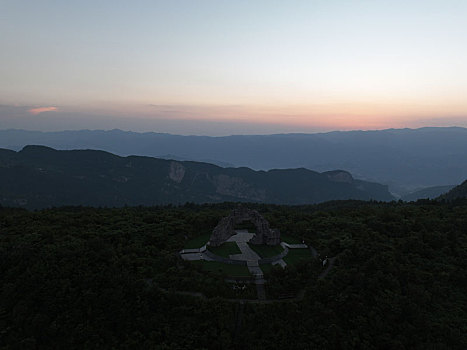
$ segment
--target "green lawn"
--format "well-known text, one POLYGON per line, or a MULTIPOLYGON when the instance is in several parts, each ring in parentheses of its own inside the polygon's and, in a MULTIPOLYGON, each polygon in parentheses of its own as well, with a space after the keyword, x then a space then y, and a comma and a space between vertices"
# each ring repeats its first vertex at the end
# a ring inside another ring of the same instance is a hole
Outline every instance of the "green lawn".
POLYGON ((291 244, 300 244, 302 243, 301 239, 295 237, 282 234, 281 233, 280 239, 281 237, 281 241, 291 244))
POLYGON ((247 267, 248 266, 229 264, 225 264, 220 262, 214 261, 193 261, 192 263, 196 264, 201 266, 203 270, 224 275, 235 277, 251 277, 251 275, 247 267))
POLYGON ((261 264, 260 267, 263 272, 263 274, 266 274, 270 272, 274 267, 272 264, 261 264))
POLYGON ((249 247, 254 251, 262 258, 267 258, 275 256, 280 254, 284 249, 281 245, 272 246, 264 245, 260 245, 250 244, 249 242, 249 247))
POLYGON ((237 254, 241 254, 241 252, 236 243, 237 242, 226 242, 221 245, 217 247, 208 247, 209 250, 213 253, 217 255, 222 257, 229 258, 230 255, 237 254))
POLYGON ((289 265, 291 265, 295 264, 300 261, 303 260, 311 259, 312 255, 310 250, 306 248, 301 248, 303 249, 289 249, 289 250, 288 254, 282 259, 289 265))
POLYGON ((192 239, 187 242, 186 243, 184 248, 187 249, 191 249, 200 248, 206 244, 209 239, 211 234, 209 232, 208 234, 204 234, 200 236, 196 237, 192 239))

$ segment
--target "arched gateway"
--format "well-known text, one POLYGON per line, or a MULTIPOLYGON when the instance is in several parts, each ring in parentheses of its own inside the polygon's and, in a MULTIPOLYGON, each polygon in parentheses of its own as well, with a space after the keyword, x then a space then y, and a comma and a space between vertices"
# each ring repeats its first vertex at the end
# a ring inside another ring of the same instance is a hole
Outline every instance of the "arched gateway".
POLYGON ((219 246, 236 233, 234 230, 235 225, 247 221, 251 221, 256 227, 256 233, 250 241, 250 243, 260 245, 264 244, 269 245, 276 245, 280 244, 280 231, 277 229, 270 229, 268 221, 261 216, 257 211, 245 208, 239 208, 233 210, 229 216, 222 218, 214 229, 208 244, 212 246, 219 246))

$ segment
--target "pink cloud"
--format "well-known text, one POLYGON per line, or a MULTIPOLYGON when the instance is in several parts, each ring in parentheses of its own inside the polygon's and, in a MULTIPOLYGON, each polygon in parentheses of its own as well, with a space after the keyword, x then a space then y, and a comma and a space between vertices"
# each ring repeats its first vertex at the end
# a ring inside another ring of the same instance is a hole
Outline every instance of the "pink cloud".
POLYGON ((58 111, 58 108, 56 107, 51 106, 47 107, 42 107, 32 108, 28 110, 29 113, 33 115, 37 115, 44 112, 49 112, 58 111))

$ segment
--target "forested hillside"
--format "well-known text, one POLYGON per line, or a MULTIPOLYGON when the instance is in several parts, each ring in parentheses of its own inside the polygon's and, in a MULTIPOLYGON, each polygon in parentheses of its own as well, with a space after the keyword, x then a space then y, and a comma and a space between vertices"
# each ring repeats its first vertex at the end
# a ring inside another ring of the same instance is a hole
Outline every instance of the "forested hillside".
POLYGON ((467 180, 461 184, 453 188, 448 192, 445 194, 440 196, 440 199, 449 200, 447 201, 458 199, 467 198, 467 180))
POLYGON ((0 349, 81 349, 85 348, 166 349, 412 349, 466 349, 467 340, 467 202, 445 203, 426 201, 410 204, 345 201, 309 206, 282 206, 250 204, 284 234, 303 239, 323 256, 336 257, 334 266, 325 278, 319 279, 319 262, 306 262, 284 270, 274 269, 267 274, 269 297, 282 287, 304 289, 304 299, 263 304, 248 303, 241 307, 232 291, 221 275, 200 270, 199 265, 181 260, 177 253, 190 240, 210 232, 221 218, 238 204, 187 205, 180 207, 147 207, 112 209, 69 207, 37 211, 0 208, 0 349), (202 292, 207 298, 176 294, 180 291, 202 292))
POLYGON ((245 166, 257 170, 265 170, 281 168, 298 168, 302 167, 320 172, 342 168, 360 178, 390 185, 392 193, 405 194, 417 188, 459 183, 467 177, 467 129, 456 127, 432 127, 416 129, 358 130, 308 134, 248 135, 238 135, 219 137, 197 136, 184 136, 150 132, 146 133, 127 132, 120 130, 91 130, 48 132, 17 130, 0 130, 0 147, 18 150, 29 144, 38 144, 60 149, 96 149, 108 151, 122 156, 139 155, 197 161, 219 164, 229 163, 233 166, 245 166))
POLYGON ((266 171, 257 171, 247 168, 222 168, 208 163, 184 162, 138 156, 120 157, 106 152, 90 150, 60 151, 41 146, 27 146, 22 151, 0 150, 0 204, 7 206, 18 206, 32 209, 66 205, 79 205, 117 207, 128 205, 182 204, 188 202, 202 203, 232 201, 290 204, 308 204, 337 199, 386 200, 393 199, 386 186, 378 184, 354 179, 347 171, 335 171, 320 173, 305 169, 282 169, 266 171))
POLYGON ((408 201, 416 201, 420 199, 433 199, 438 197, 443 194, 447 193, 449 191, 454 187, 456 186, 452 185, 448 185, 446 186, 439 186, 424 188, 407 194, 401 197, 401 200, 408 201))

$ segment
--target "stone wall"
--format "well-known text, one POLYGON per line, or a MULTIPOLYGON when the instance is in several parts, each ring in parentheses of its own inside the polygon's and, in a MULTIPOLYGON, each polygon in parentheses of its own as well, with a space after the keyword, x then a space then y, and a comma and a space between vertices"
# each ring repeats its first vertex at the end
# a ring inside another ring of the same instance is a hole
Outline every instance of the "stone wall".
POLYGON ((260 245, 264 244, 267 245, 278 245, 280 242, 280 231, 276 229, 272 230, 269 226, 269 222, 255 210, 243 208, 239 208, 232 211, 230 215, 221 219, 213 231, 209 243, 212 246, 219 246, 233 235, 235 234, 234 228, 236 224, 239 224, 245 221, 250 221, 256 226, 256 233, 249 243, 260 245))

